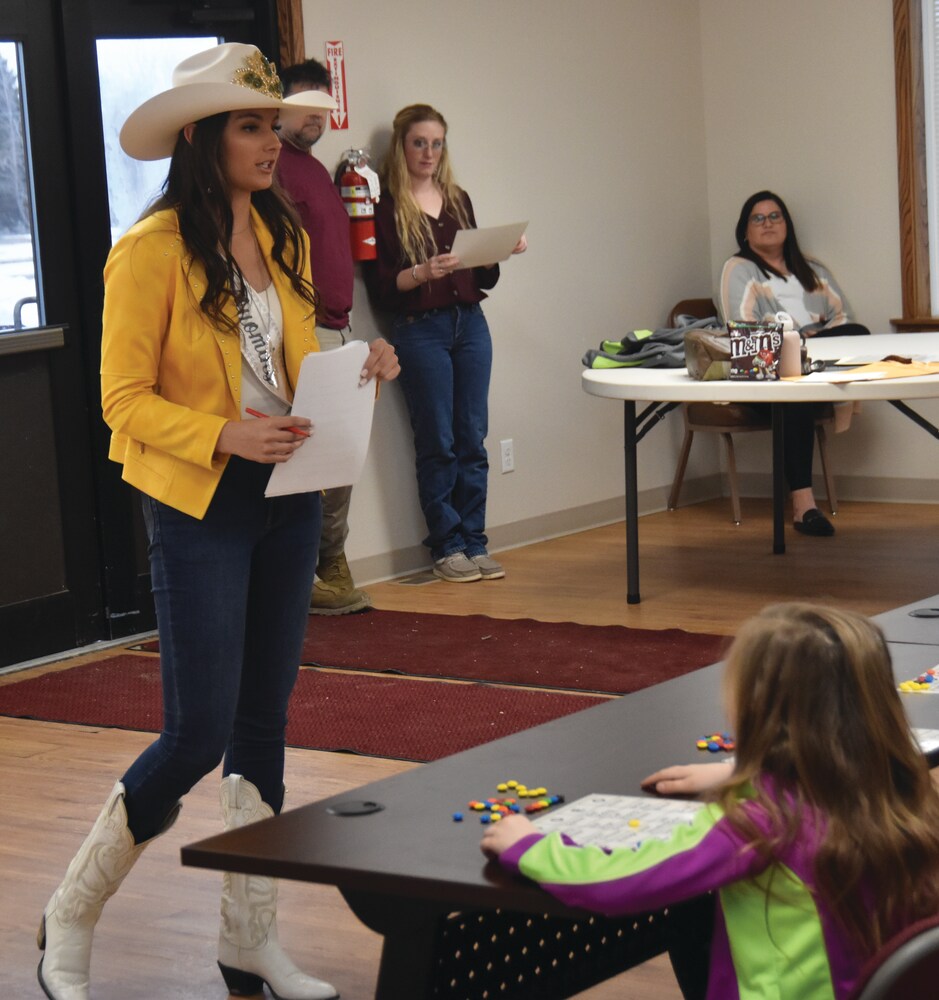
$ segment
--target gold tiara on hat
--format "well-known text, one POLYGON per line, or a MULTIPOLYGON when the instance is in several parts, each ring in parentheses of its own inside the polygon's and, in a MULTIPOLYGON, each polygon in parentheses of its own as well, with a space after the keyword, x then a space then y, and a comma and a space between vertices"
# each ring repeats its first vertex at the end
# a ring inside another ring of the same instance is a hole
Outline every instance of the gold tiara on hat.
POLYGON ((250 55, 246 56, 240 69, 236 70, 233 76, 233 81, 247 88, 257 91, 275 99, 283 99, 283 88, 274 63, 268 60, 258 49, 250 55))

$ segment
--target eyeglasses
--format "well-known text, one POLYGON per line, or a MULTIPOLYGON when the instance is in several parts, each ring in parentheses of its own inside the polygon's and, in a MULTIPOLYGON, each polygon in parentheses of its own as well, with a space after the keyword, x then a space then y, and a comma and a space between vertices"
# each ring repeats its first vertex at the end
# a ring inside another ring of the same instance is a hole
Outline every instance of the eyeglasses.
POLYGON ((756 213, 750 216, 749 222, 754 225, 759 226, 767 222, 774 225, 783 220, 782 212, 774 211, 768 214, 756 213))
POLYGON ((444 140, 435 140, 430 143, 424 138, 413 138, 409 143, 414 149, 425 149, 429 147, 435 152, 441 151, 444 146, 444 140))

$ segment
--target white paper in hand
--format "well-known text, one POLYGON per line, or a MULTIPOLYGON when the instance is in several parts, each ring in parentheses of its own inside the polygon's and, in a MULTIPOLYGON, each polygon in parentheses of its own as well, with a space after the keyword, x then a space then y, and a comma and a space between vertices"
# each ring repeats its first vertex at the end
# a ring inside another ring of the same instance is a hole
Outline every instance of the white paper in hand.
POLYGON ((293 414, 309 418, 313 424, 312 434, 287 462, 275 465, 265 492, 268 497, 320 490, 354 484, 361 474, 368 448, 375 396, 374 379, 361 387, 358 382, 370 349, 364 341, 351 341, 342 347, 331 351, 310 354, 302 361, 292 409, 293 414))
POLYGON ((458 230, 454 239, 451 252, 459 258, 461 263, 460 269, 491 265, 508 259, 527 227, 528 221, 481 229, 472 229, 458 230))

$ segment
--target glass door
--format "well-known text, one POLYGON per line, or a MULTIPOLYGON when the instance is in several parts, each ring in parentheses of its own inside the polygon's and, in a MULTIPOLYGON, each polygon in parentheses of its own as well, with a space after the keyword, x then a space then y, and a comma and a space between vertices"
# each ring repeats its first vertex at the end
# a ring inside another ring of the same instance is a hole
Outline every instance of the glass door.
POLYGON ((36 250, 33 220, 33 203, 26 147, 25 112, 23 97, 24 84, 20 44, 0 38, 0 145, 7 153, 0 163, 0 332, 18 331, 38 325, 38 287, 36 279, 36 250))
POLYGON ((188 54, 222 40, 253 42, 269 54, 277 51, 275 0, 4 0, 0 10, 0 140, 6 154, 0 167, 0 483, 0 668, 105 639, 126 637, 155 627, 139 498, 120 480, 120 468, 107 459, 108 433, 101 419, 99 380, 103 265, 114 238, 137 218, 161 186, 167 163, 139 165, 121 153, 116 136, 127 113, 149 95, 169 86, 171 68, 188 54))
POLYGON ((61 80, 50 7, 12 0, 0 16, 0 140, 5 153, 0 169, 0 483, 0 666, 89 642, 100 635, 103 601, 100 586, 88 407, 77 318, 77 293, 72 261, 73 232, 70 200, 60 170, 47 167, 61 161, 62 150, 51 150, 52 136, 61 136, 65 122, 55 98, 61 80))

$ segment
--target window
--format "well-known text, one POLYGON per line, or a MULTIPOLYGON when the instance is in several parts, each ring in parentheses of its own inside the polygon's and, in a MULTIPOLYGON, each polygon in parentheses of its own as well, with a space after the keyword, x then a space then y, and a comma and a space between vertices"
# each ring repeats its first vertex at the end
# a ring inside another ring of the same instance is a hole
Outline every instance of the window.
POLYGON ((0 39, 0 149, 5 150, 0 162, 0 333, 38 326, 41 312, 37 287, 37 257, 35 244, 32 189, 27 150, 22 76, 19 44, 13 41, 0 39))
POLYGON ((119 139, 120 128, 131 112, 146 100, 169 87, 173 68, 184 59, 219 44, 219 37, 211 36, 194 38, 98 39, 96 44, 108 189, 112 243, 138 219, 146 207, 160 192, 168 170, 168 160, 138 161, 127 156, 120 148, 119 139))

